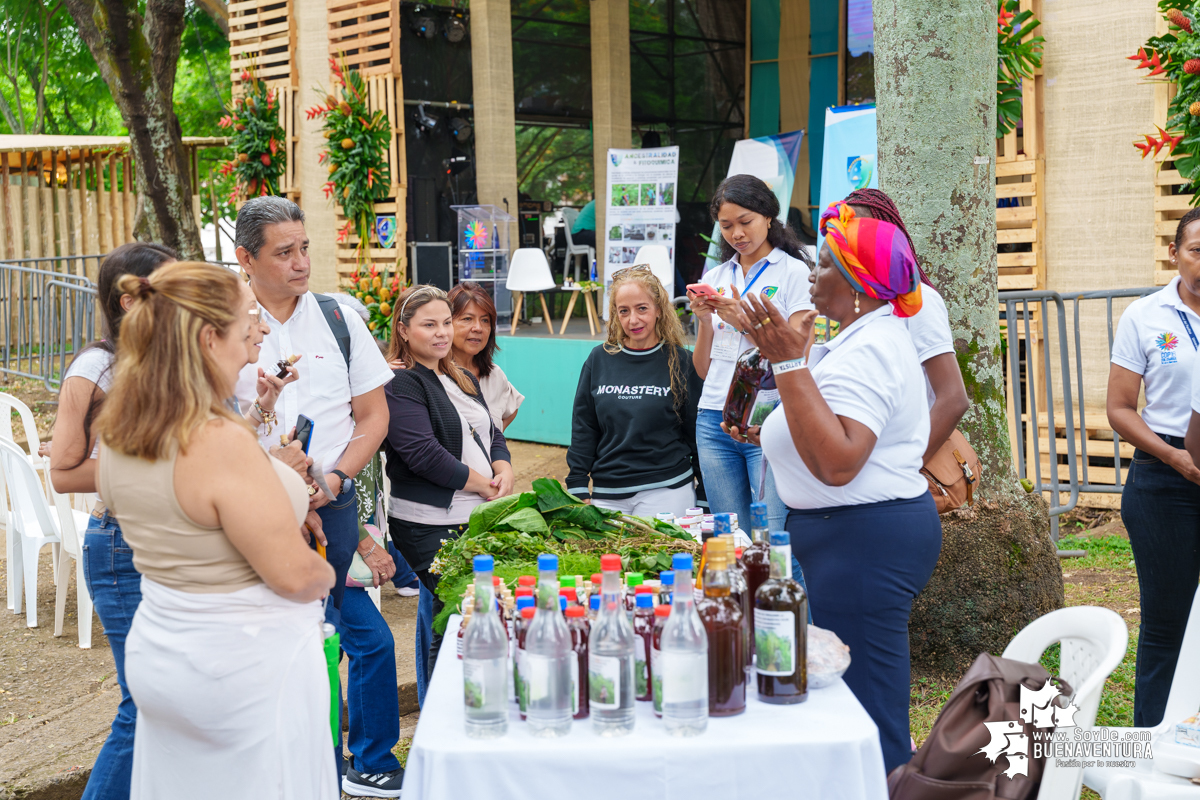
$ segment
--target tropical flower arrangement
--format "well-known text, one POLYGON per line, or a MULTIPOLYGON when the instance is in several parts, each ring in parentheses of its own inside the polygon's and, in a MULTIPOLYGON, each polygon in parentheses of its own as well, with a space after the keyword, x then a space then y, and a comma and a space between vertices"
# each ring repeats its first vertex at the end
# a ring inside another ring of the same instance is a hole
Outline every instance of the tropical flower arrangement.
POLYGON ((365 80, 357 70, 348 70, 331 57, 330 64, 334 86, 333 91, 324 97, 324 102, 306 111, 307 119, 322 118, 323 134, 327 142, 319 157, 319 163, 327 166, 329 178, 323 188, 326 198, 341 204, 347 223, 337 234, 337 241, 346 242, 351 234, 357 234, 356 257, 362 270, 369 261, 369 251, 375 220, 374 203, 387 197, 391 189, 391 177, 386 155, 392 130, 384 111, 370 111, 365 80))
MULTIPOLYGON (((1164 147, 1173 158, 1175 168, 1189 184, 1183 190, 1193 192, 1200 175, 1200 38, 1194 31, 1200 11, 1197 0, 1160 0, 1158 6, 1169 24, 1169 32, 1162 36, 1151 37, 1139 51, 1127 59, 1137 61, 1135 69, 1149 69, 1148 76, 1156 82, 1174 83, 1177 90, 1169 106, 1166 129, 1156 125, 1157 137, 1146 133, 1142 139, 1132 144, 1142 152, 1143 159, 1152 154, 1157 156, 1164 147)), ((1193 205, 1198 202, 1194 196, 1193 205)))
POLYGON ((370 315, 368 326, 373 336, 382 341, 389 341, 391 332, 393 310, 408 289, 407 285, 401 286, 400 275, 379 274, 375 265, 371 265, 369 270, 365 272, 361 266, 350 278, 350 293, 365 305, 370 315))
POLYGON ((235 187, 229 198, 231 203, 257 196, 278 194, 286 163, 285 133, 279 122, 278 97, 277 90, 268 88, 265 81, 258 79, 253 70, 244 70, 240 76, 245 88, 245 95, 233 99, 231 113, 221 118, 218 123, 219 127, 232 129, 232 144, 235 154, 234 159, 220 166, 221 175, 235 176, 235 187))
POLYGON ((1041 67, 1043 37, 1031 35, 1040 24, 1031 10, 1019 11, 1019 0, 997 0, 998 12, 997 24, 998 48, 997 105, 997 138, 1002 138, 1015 129, 1022 116, 1022 101, 1021 82, 1025 79, 1033 79, 1035 70, 1041 67))

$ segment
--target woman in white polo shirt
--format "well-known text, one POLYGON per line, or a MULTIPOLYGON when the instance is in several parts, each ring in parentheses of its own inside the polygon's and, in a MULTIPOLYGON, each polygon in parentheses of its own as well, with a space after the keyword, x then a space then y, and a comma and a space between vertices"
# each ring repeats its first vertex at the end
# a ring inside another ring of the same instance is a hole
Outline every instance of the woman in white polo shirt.
POLYGON ((1129 536, 1139 580, 1141 619, 1136 664, 1134 726, 1151 727, 1161 723, 1200 571, 1200 470, 1184 447, 1191 414, 1193 375, 1200 338, 1200 223, 1200 210, 1192 209, 1181 220, 1167 254, 1180 273, 1160 291, 1134 301, 1121 317, 1113 343, 1107 395, 1107 414, 1112 429, 1136 448, 1122 494, 1121 515, 1129 536), (1144 383, 1146 404, 1139 417, 1137 409, 1140 389, 1144 383))
POLYGON ((903 321, 921 308, 921 287, 908 240, 895 225, 876 219, 858 219, 848 204, 838 202, 821 222, 826 239, 812 281, 811 296, 817 310, 803 313, 798 331, 778 322, 780 313, 771 300, 748 294, 741 307, 740 322, 773 365, 782 403, 761 426, 762 447, 775 472, 780 495, 789 508, 787 527, 808 584, 814 624, 833 630, 855 654, 844 678, 879 728, 885 764, 888 771, 910 759, 908 623, 912 599, 924 588, 935 566, 941 549, 941 524, 925 480, 919 473, 930 430, 923 371, 903 321), (828 343, 813 345, 808 362, 805 358, 817 312, 840 324, 840 334, 828 343))
MULTIPOLYGON (((694 368, 704 382, 696 423, 696 441, 708 505, 713 513, 737 513, 740 526, 749 525, 750 503, 755 500, 763 474, 761 449, 744 438, 738 443, 721 431, 722 413, 738 357, 754 345, 735 325, 740 297, 750 291, 772 300, 789 324, 798 325, 801 311, 812 308, 807 285, 811 260, 792 231, 778 219, 780 207, 777 197, 763 181, 751 175, 734 175, 722 181, 710 203, 710 214, 721 228, 724 263, 704 273, 701 281, 717 290, 718 297, 705 297, 689 290, 688 295, 699 326, 693 357, 694 368)), ((768 471, 764 493, 772 529, 780 529, 787 514, 768 471)))

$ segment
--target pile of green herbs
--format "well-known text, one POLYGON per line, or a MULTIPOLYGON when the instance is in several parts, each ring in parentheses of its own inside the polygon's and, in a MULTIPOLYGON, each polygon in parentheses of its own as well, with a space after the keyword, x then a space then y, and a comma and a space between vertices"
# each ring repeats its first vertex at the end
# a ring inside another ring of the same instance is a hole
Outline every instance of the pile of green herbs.
POLYGON ((511 588, 521 575, 537 575, 537 555, 547 552, 559 557, 559 574, 589 576, 600 571, 600 555, 615 553, 621 556, 623 570, 653 575, 671 568, 672 554, 683 551, 698 557, 701 545, 677 525, 659 520, 634 517, 586 504, 565 491, 555 479, 539 478, 532 483, 533 490, 478 505, 472 512, 467 531, 456 539, 444 541, 430 568, 439 578, 437 596, 446 605, 434 620, 434 630, 442 633, 451 614, 457 613, 462 596, 473 579, 473 557, 485 553, 494 557, 494 572, 511 588))

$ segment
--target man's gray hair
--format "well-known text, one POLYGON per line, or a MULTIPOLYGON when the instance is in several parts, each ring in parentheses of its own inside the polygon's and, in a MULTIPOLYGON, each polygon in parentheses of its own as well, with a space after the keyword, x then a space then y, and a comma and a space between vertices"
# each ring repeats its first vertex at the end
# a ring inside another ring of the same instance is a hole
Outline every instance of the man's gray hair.
POLYGON ((265 243, 265 231, 268 225, 290 222, 304 222, 305 216, 301 208, 295 203, 287 198, 267 195, 253 198, 244 204, 237 215, 235 233, 235 246, 244 248, 256 259, 265 243))

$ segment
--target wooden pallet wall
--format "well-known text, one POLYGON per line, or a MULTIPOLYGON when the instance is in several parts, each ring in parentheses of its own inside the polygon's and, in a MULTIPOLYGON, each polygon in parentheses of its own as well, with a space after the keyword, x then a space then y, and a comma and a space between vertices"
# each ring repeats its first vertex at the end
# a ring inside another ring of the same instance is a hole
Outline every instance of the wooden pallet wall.
MULTIPOLYGON (((393 130, 386 155, 391 177, 390 195, 375 204, 376 215, 395 215, 397 222, 397 234, 392 248, 370 247, 369 262, 380 272, 399 272, 402 281, 407 281, 407 236, 406 219, 407 169, 404 133, 404 110, 399 48, 401 20, 399 0, 327 0, 329 56, 350 69, 357 69, 367 78, 368 104, 372 111, 383 110, 393 130)), ((345 280, 359 268, 354 252, 359 238, 353 235, 339 245, 336 253, 339 278, 345 280)), ((339 205, 335 224, 340 231, 346 220, 339 205)))

